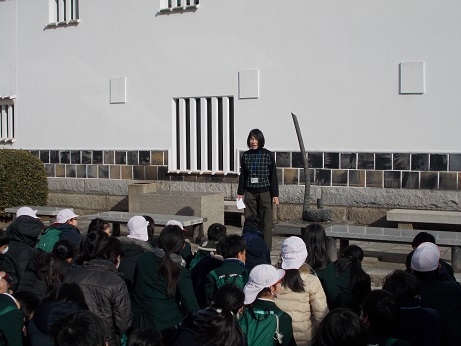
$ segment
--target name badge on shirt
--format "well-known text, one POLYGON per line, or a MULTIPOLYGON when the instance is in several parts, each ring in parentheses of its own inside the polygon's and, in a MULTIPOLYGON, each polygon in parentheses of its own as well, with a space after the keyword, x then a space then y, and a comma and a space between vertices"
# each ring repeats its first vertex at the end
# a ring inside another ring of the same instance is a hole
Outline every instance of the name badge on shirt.
POLYGON ((250 177, 250 181, 253 185, 254 184, 258 183, 258 178, 256 177, 252 177, 251 179, 250 177))

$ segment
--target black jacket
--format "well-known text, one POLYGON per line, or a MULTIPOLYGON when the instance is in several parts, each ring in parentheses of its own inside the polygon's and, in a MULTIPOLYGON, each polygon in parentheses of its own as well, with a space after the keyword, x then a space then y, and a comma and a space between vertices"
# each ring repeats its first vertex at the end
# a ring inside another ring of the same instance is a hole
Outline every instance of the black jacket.
POLYGON ((132 319, 130 297, 125 282, 120 276, 115 265, 110 260, 103 260, 95 259, 88 262, 84 262, 83 266, 70 270, 65 277, 65 282, 77 283, 83 291, 89 310, 98 315, 104 322, 106 326, 106 336, 109 340, 109 345, 118 345, 118 335, 122 332, 126 331, 131 325, 132 319))
POLYGON ((38 219, 25 215, 17 217, 7 228, 6 231, 10 238, 9 250, 5 255, 2 266, 0 269, 8 273, 12 281, 10 288, 14 291, 16 290, 30 260, 34 254, 34 247, 37 242, 38 237, 44 228, 44 224, 38 219))
POLYGON ((54 346, 54 343, 50 334, 50 328, 53 323, 62 317, 67 315, 85 309, 77 304, 59 301, 48 301, 45 299, 36 311, 33 319, 29 321, 27 328, 27 334, 31 346, 54 346))
POLYGON ((120 264, 118 270, 121 274, 127 285, 129 291, 132 292, 133 288, 134 275, 136 264, 143 252, 153 252, 153 247, 146 241, 130 238, 123 236, 118 238, 122 246, 123 253, 120 264))

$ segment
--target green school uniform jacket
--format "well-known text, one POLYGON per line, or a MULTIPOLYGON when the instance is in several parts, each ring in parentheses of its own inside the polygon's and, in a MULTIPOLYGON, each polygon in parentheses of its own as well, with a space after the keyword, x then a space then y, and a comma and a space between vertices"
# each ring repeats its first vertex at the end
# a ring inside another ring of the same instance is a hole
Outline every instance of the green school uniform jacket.
POLYGON ((7 294, 0 294, 0 345, 10 345, 19 346, 23 345, 22 338, 22 330, 24 323, 24 315, 20 309, 18 309, 16 304, 12 297, 7 294))
POLYGON ((166 280, 158 275, 158 270, 162 259, 151 252, 147 252, 142 254, 137 263, 134 276, 134 289, 132 297, 133 325, 134 329, 145 328, 150 327, 158 330, 162 330, 175 326, 181 322, 187 314, 193 312, 199 308, 194 292, 190 272, 182 266, 176 290, 176 295, 172 297, 167 297, 167 284, 166 280))
MULTIPOLYGON (((281 314, 279 318, 279 331, 283 336, 282 343, 281 345, 286 346, 292 346, 296 344, 293 334, 292 319, 290 315, 284 312, 278 308, 275 302, 269 300, 261 299, 256 299, 252 306, 253 308, 262 310, 273 311, 277 314, 281 314)), ((274 345, 280 345, 280 344, 274 342, 274 345)))
MULTIPOLYGON (((220 267, 214 270, 214 271, 218 277, 222 275, 231 274, 238 274, 243 277, 244 285, 248 280, 248 273, 243 262, 236 258, 228 258, 223 261, 220 267)), ((217 289, 216 281, 210 272, 207 276, 206 285, 206 296, 209 303, 212 299, 217 289)))

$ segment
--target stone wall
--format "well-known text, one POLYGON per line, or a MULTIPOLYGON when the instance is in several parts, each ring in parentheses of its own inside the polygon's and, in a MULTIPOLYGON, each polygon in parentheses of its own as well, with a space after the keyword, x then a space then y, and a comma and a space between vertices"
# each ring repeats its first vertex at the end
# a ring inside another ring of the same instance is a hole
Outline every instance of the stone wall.
MULTIPOLYGON (((459 211, 461 204, 461 191, 423 190, 371 188, 335 187, 315 186, 311 187, 310 206, 315 207, 317 199, 322 198, 325 207, 332 210, 333 219, 354 221, 360 224, 385 224, 385 216, 387 211, 394 208, 445 210, 459 211)), ((49 178, 49 194, 48 205, 53 206, 61 206, 72 207, 80 213, 84 214, 98 211, 113 210, 128 211, 128 185, 140 181, 130 180, 49 178)), ((235 199, 238 182, 220 182, 156 181, 158 191, 214 192, 223 194, 226 201, 235 199)), ((280 185, 280 205, 274 208, 274 218, 278 221, 293 219, 301 217, 304 194, 304 185, 280 185)))

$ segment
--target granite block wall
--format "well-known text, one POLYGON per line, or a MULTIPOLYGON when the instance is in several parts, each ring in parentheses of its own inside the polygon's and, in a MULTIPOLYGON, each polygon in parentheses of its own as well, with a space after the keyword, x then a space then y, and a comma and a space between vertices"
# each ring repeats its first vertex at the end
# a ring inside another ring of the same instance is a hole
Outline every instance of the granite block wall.
MULTIPOLYGON (((427 190, 461 190, 461 154, 425 153, 379 153, 327 152, 309 152, 308 157, 311 185, 318 186, 427 190)), ((48 177, 123 180, 156 181, 235 183, 239 180, 237 174, 221 175, 168 174, 168 151, 164 150, 141 151, 105 150, 35 150, 30 151, 42 160, 48 177)), ((304 185, 304 178, 302 156, 300 152, 290 152, 275 152, 280 185, 304 185)))

